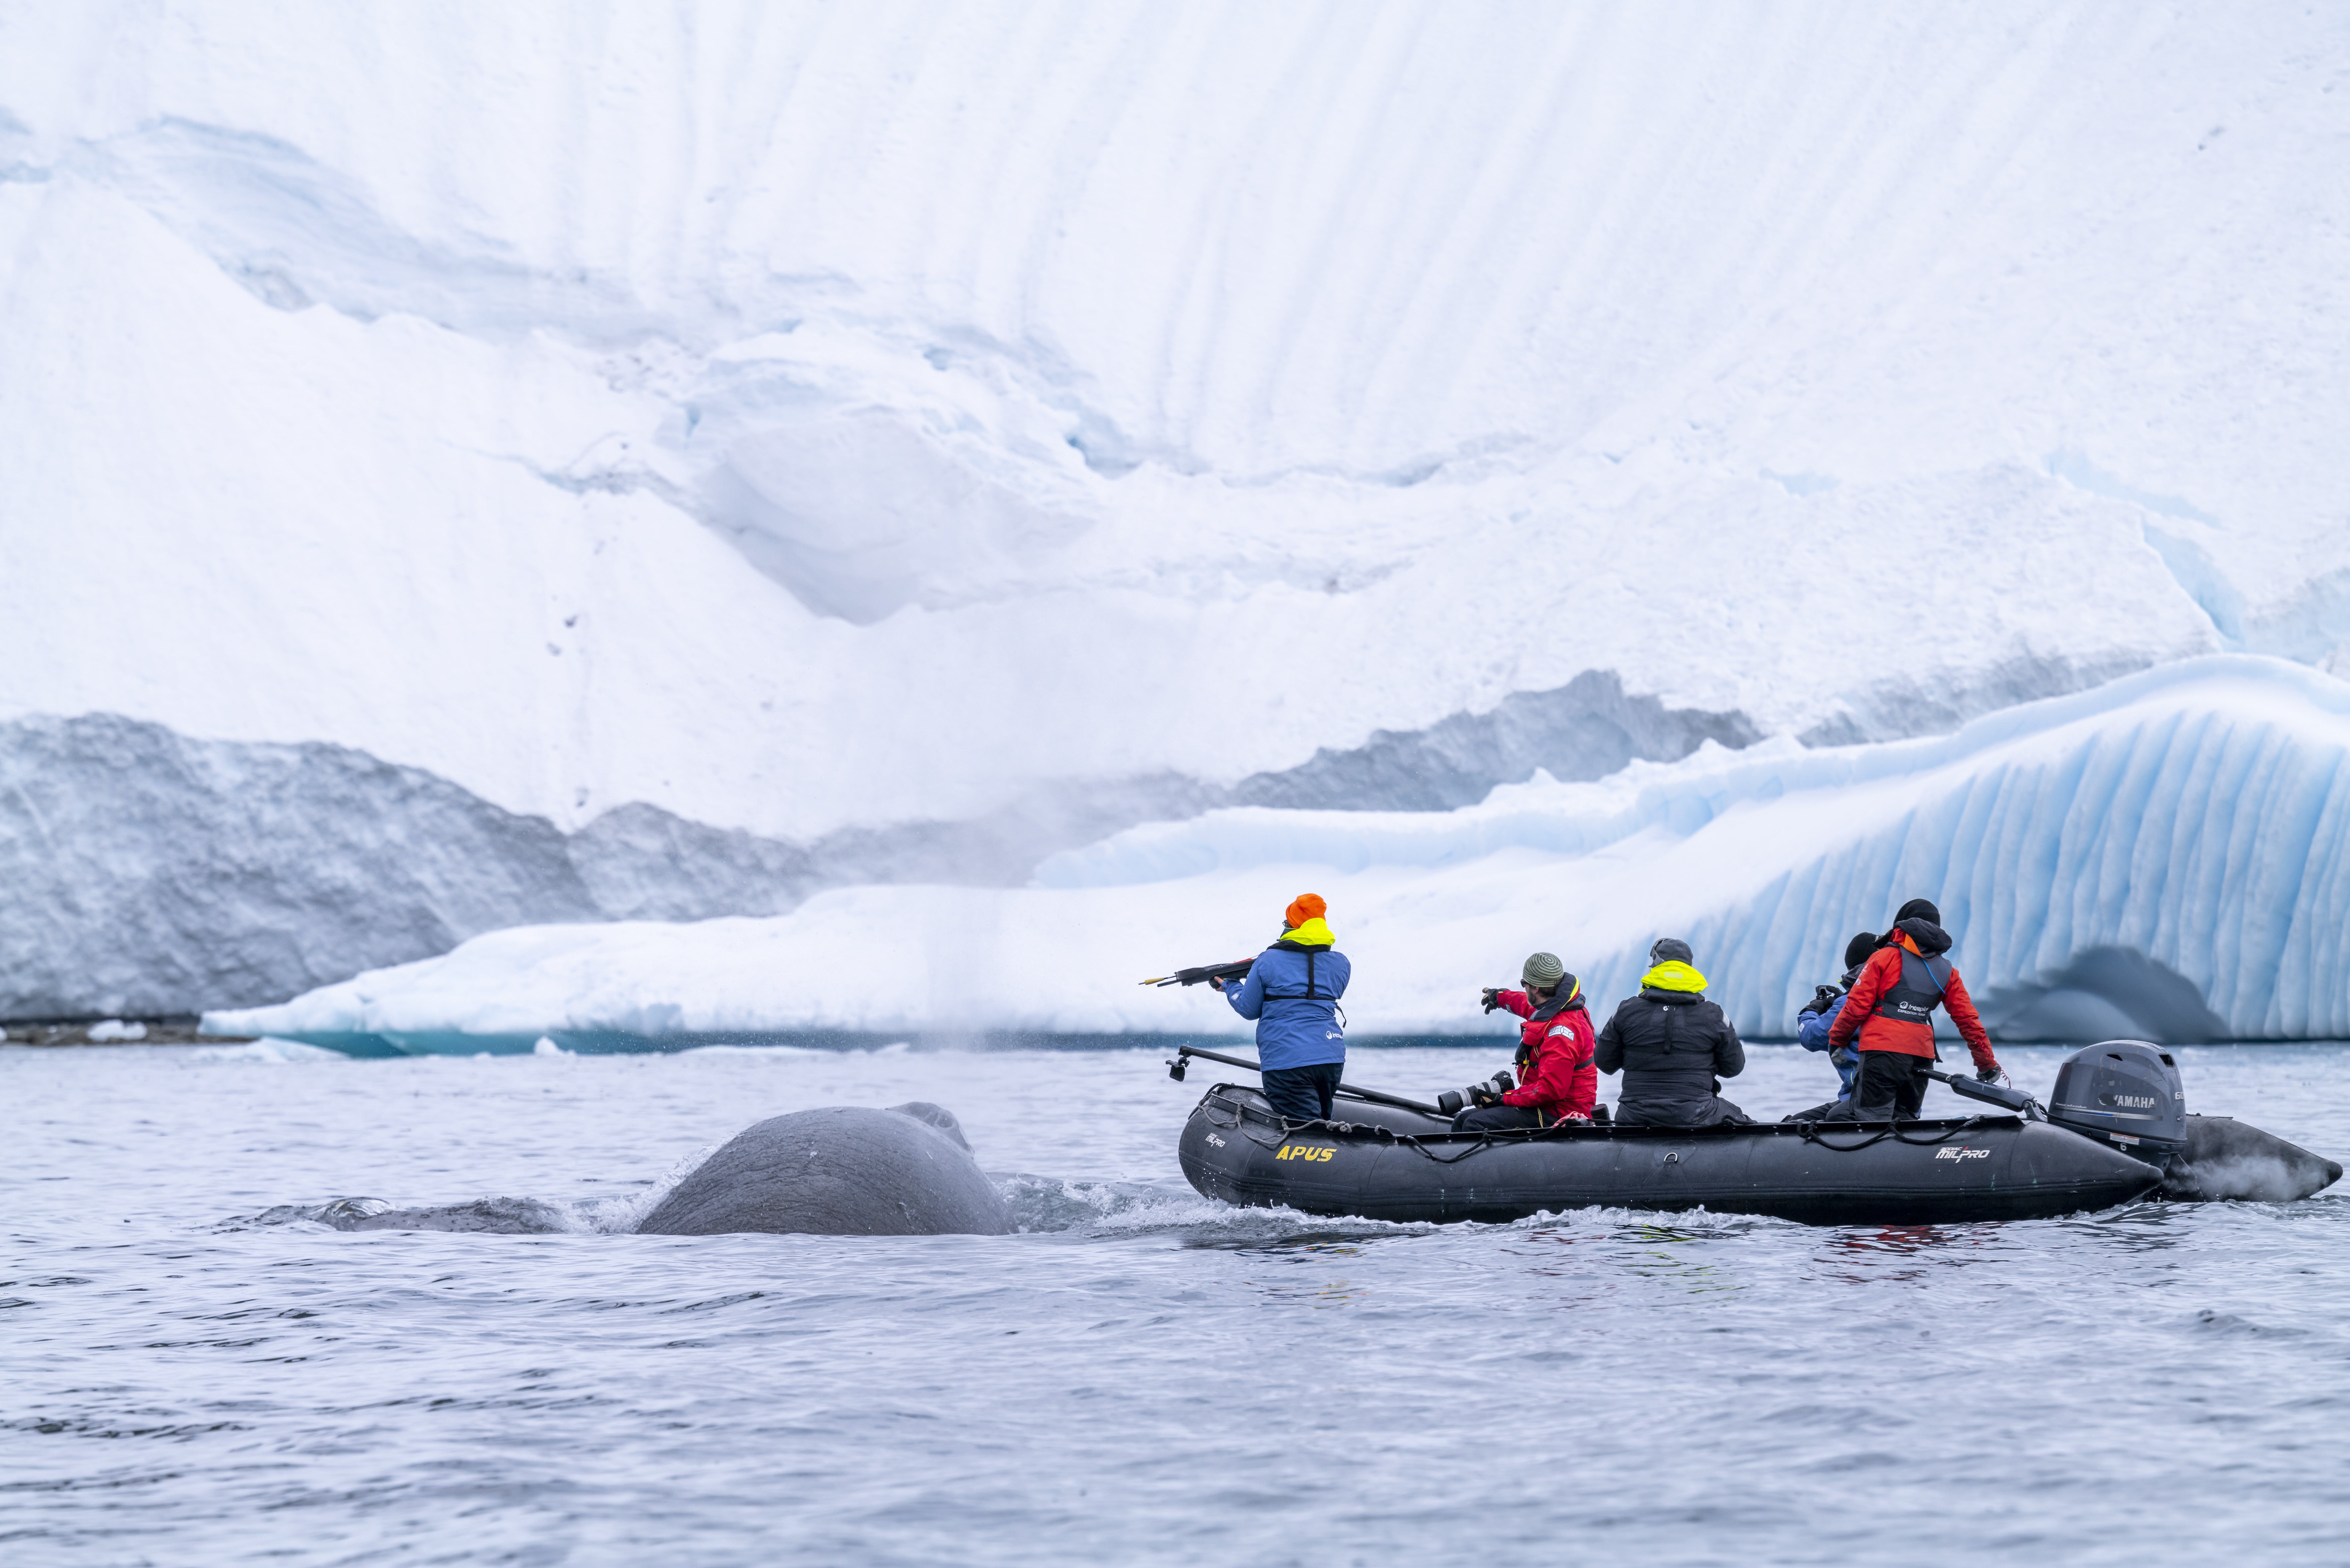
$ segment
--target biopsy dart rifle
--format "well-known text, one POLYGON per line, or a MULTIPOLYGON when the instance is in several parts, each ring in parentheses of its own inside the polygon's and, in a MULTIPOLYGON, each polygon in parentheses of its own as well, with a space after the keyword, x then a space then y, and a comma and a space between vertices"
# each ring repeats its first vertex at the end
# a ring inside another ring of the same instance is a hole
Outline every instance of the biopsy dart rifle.
MULTIPOLYGON (((1140 983, 1150 986, 1175 984, 1188 986, 1210 981, 1243 979, 1248 974, 1255 961, 1253 958, 1224 963, 1180 970, 1167 976, 1144 980, 1140 983)), ((1347 1097, 1403 1108, 1450 1120, 1439 1107, 1379 1091, 1365 1089, 1342 1083, 1336 1092, 1347 1097)), ((1170 1078, 1180 1083, 1184 1078, 1189 1057, 1196 1056, 1260 1073, 1263 1072, 1260 1063, 1183 1044, 1178 1047, 1178 1054, 1169 1062, 1170 1078)))
POLYGON ((1163 986, 1173 984, 1189 986, 1209 981, 1243 979, 1249 973, 1255 961, 1252 958, 1225 963, 1180 970, 1167 976, 1143 980, 1140 983, 1147 986, 1163 986))

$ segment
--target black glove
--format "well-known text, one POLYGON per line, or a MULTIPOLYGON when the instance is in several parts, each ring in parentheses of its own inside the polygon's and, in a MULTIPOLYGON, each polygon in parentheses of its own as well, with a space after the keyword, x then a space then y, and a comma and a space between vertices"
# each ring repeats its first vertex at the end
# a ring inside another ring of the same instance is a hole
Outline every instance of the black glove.
POLYGON ((1806 1011, 1821 1013, 1828 1012, 1844 993, 1836 988, 1825 985, 1815 986, 1814 1003, 1806 1011))
POLYGON ((1978 1082, 1985 1084, 1994 1084, 2002 1075, 2002 1070, 1994 1063, 1993 1064, 1978 1068, 1975 1075, 1978 1082))
POLYGON ((1472 1103, 1478 1107, 1486 1107, 1501 1104, 1500 1096, 1488 1088, 1481 1085, 1471 1090, 1472 1103))
POLYGON ((1487 1013, 1496 1010, 1501 1005, 1498 1000, 1499 988, 1484 988, 1482 993, 1482 1010, 1487 1013))

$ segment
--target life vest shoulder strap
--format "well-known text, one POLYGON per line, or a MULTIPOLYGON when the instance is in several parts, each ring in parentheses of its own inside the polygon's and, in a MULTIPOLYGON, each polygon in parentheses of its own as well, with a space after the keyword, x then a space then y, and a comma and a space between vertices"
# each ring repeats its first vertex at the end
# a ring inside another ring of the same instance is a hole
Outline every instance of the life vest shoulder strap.
POLYGON ((1295 943, 1284 940, 1274 943, 1271 950, 1277 950, 1300 953, 1305 957, 1306 971, 1306 990, 1302 992, 1278 992, 1267 986, 1263 994, 1266 1001, 1284 1000, 1337 1001, 1336 992, 1322 993, 1318 989, 1315 971, 1316 956, 1335 952, 1336 949, 1295 943))

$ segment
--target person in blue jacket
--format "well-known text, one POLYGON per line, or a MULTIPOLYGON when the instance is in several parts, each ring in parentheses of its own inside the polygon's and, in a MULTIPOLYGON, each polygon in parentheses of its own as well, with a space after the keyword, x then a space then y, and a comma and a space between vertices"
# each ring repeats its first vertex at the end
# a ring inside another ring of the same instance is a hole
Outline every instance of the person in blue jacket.
POLYGON ((1243 981, 1211 981, 1242 1017, 1254 1020, 1264 1096, 1275 1113, 1292 1121, 1329 1120, 1343 1071, 1345 1042, 1336 1003, 1345 992, 1352 971, 1348 959, 1335 950, 1335 938, 1326 921, 1326 904, 1320 896, 1305 893, 1287 907, 1283 935, 1257 957, 1243 981))
POLYGON ((1797 1040, 1806 1050, 1830 1053, 1830 1060, 1839 1075, 1840 1091, 1836 1099, 1812 1109, 1793 1114, 1789 1120, 1815 1120, 1850 1100, 1858 1067, 1857 1052, 1849 1046, 1838 1052, 1831 1048, 1829 1034, 1853 983, 1878 943, 1877 934, 1864 931, 1853 936, 1845 952, 1846 967, 1840 986, 1817 986, 1814 998, 1798 1014, 1797 1040))

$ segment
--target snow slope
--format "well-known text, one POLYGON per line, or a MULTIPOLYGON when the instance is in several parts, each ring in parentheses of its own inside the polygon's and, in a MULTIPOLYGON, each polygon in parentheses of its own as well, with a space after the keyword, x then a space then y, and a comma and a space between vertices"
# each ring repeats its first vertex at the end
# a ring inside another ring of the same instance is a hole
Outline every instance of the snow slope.
POLYGON ((1814 983, 1833 979, 1847 935, 1881 928, 1907 898, 1935 898, 1957 942, 1954 959, 1996 1032, 2009 1038, 2143 1036, 2174 1039, 2350 1037, 2350 689, 2284 660, 2216 655, 1986 717, 1945 738, 1807 751, 1783 738, 1736 753, 1711 745, 1679 764, 1638 763, 1597 784, 1531 783, 1450 813, 1333 813, 1243 808, 1133 830, 1047 863, 1034 888, 1005 891, 932 887, 832 890, 779 919, 526 928, 480 937, 442 958, 361 975, 278 1006, 210 1015, 214 1030, 456 1050, 564 1032, 650 1042, 738 1031, 836 1029, 964 1033, 988 1028, 1082 1032, 1228 1030, 1239 1026, 1212 994, 1138 988, 1140 974, 1238 955, 1274 935, 1277 911, 1302 887, 1323 892, 1357 974, 1347 1010, 1357 1034, 1480 1031, 1472 998, 1538 946, 1564 955, 1601 1012, 1633 989, 1653 937, 1683 935, 1741 1031, 1784 1037, 1814 983))
POLYGON ((1916 734, 2011 701, 2220 647, 2340 662, 2350 584, 2337 432, 2350 423, 2344 231, 2350 17, 2298 5, 151 5, 0 6, 0 539, 14 592, 0 714, 114 712, 214 741, 336 742, 571 829, 622 802, 798 841, 852 825, 970 819, 1052 793, 1166 775, 1217 787, 1611 670, 1632 694, 1828 739, 1916 734))

